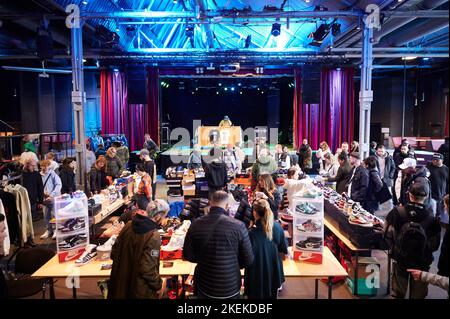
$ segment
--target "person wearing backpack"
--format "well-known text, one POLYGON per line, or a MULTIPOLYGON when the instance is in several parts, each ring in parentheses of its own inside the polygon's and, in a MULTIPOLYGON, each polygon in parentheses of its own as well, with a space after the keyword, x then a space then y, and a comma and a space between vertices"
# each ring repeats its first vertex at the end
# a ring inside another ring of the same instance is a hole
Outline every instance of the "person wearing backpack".
POLYGON ((410 289, 410 298, 415 299, 423 299, 427 296, 428 290, 428 283, 420 281, 414 281, 406 269, 417 269, 423 271, 428 272, 433 259, 433 252, 439 248, 441 231, 439 222, 434 216, 429 206, 425 206, 426 199, 430 192, 430 188, 428 183, 418 181, 413 183, 408 191, 409 201, 407 205, 394 207, 388 214, 386 218, 385 238, 391 246, 390 253, 393 260, 392 293, 392 298, 404 299, 409 285, 410 289))

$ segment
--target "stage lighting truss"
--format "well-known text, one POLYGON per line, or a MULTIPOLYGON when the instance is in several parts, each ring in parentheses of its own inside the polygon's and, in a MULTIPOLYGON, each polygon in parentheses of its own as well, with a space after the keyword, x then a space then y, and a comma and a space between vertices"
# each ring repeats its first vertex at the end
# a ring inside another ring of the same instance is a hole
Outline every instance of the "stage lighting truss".
POLYGON ((245 40, 245 48, 249 48, 251 44, 251 35, 248 35, 245 40))

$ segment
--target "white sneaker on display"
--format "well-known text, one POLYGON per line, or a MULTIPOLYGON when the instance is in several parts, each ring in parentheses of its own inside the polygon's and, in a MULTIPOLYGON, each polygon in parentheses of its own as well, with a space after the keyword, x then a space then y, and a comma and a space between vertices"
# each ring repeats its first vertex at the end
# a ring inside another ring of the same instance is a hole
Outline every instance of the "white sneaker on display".
POLYGON ((104 251, 111 250, 118 236, 119 235, 113 235, 102 245, 97 247, 97 251, 98 250, 104 251))
POLYGON ((191 224, 191 221, 189 220, 184 220, 182 225, 175 231, 175 234, 180 235, 185 235, 187 232, 191 224))
POLYGON ((177 234, 175 231, 171 237, 169 242, 167 245, 163 246, 161 246, 161 250, 166 251, 174 251, 182 249, 183 247, 186 234, 187 233, 181 234, 177 234))
POLYGON ((40 239, 44 239, 49 238, 49 234, 50 235, 47 229, 40 237, 40 239))
POLYGON ((86 264, 93 260, 97 255, 97 245, 91 244, 90 244, 86 246, 86 249, 84 253, 75 261, 75 265, 77 266, 81 266, 86 264))
POLYGON ((54 241, 56 238, 56 232, 54 232, 52 238, 54 241))

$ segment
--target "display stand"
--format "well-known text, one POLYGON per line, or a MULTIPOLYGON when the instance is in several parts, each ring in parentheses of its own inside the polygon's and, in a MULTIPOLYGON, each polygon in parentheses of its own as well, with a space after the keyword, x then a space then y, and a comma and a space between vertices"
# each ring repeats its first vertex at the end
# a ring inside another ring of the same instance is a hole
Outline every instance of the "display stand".
POLYGON ((55 198, 54 205, 55 209, 56 231, 57 255, 60 263, 77 259, 84 251, 86 246, 89 242, 89 227, 88 204, 86 195, 82 192, 76 192, 71 196, 66 194, 55 198))
POLYGON ((324 203, 323 195, 319 195, 314 198, 303 197, 298 194, 296 194, 293 198, 288 208, 294 213, 293 234, 293 248, 294 260, 305 261, 315 263, 322 263, 323 256, 324 228, 324 203))

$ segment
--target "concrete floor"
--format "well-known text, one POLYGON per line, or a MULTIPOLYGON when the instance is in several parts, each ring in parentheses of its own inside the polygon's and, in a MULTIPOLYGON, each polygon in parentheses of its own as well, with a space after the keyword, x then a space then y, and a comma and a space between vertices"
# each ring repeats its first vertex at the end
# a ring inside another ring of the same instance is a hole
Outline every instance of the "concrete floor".
MULTIPOLYGON (((279 299, 310 299, 314 298, 314 279, 287 278, 282 290, 279 294, 279 299)), ((80 281, 80 288, 76 290, 78 299, 101 299, 102 295, 97 284, 100 278, 82 278, 80 281)), ((391 297, 386 294, 387 276, 387 256, 385 252, 379 251, 373 251, 372 255, 378 259, 381 265, 380 284, 377 295, 369 298, 376 299, 387 299, 391 297)), ((349 290, 345 282, 334 284, 333 291, 333 299, 365 299, 370 297, 358 296, 354 296, 349 290)), ((44 232, 44 224, 43 220, 39 220, 35 225, 35 243, 46 246, 56 250, 55 241, 48 239, 42 240, 38 237, 44 232)), ((55 290, 56 298, 61 299, 72 298, 72 290, 66 287, 65 280, 59 279, 55 284, 55 290)), ((427 299, 447 299, 447 292, 437 287, 430 285, 427 299)), ((157 198, 166 198, 167 187, 163 181, 159 181, 157 189, 157 198)), ((319 281, 319 299, 326 299, 328 296, 327 284, 319 281)), ((384 218, 391 208, 393 204, 387 203, 380 208, 380 211, 375 214, 384 218)), ((431 267, 431 272, 437 272, 436 266, 440 251, 438 251, 434 254, 435 260, 431 267)), ((38 294, 29 298, 31 299, 40 299, 42 295, 38 294)), ((7 258, 0 261, 0 267, 4 266, 7 258)))

